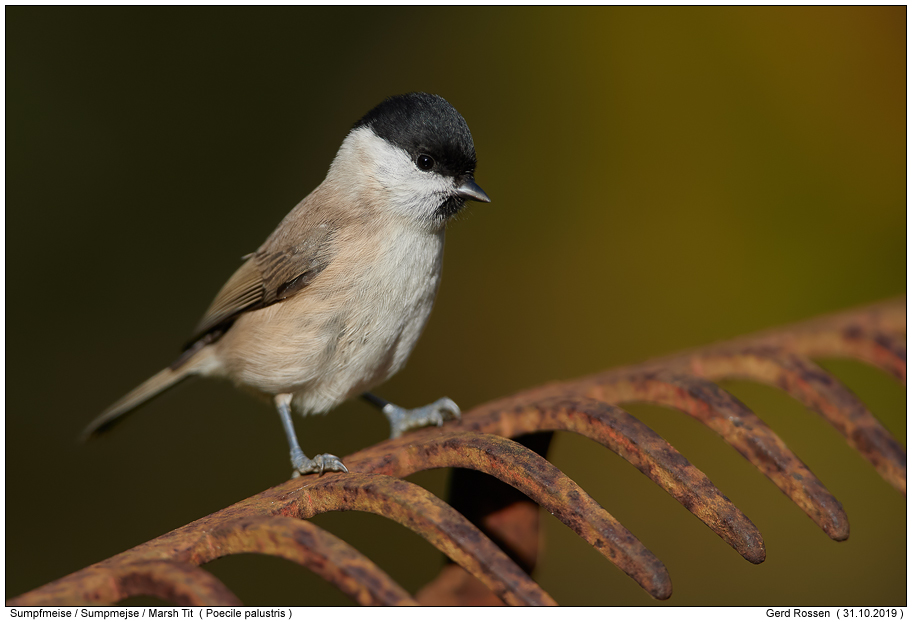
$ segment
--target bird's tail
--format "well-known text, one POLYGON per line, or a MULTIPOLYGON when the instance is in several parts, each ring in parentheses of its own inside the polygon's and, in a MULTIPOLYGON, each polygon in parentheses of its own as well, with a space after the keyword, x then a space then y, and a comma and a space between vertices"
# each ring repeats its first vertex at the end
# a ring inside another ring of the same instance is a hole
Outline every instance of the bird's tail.
POLYGON ((84 441, 103 432, 114 424, 118 419, 132 411, 142 404, 187 378, 198 373, 205 364, 211 354, 206 347, 190 356, 183 356, 172 366, 164 369, 153 376, 124 396, 105 410, 88 425, 80 436, 80 440, 84 441))

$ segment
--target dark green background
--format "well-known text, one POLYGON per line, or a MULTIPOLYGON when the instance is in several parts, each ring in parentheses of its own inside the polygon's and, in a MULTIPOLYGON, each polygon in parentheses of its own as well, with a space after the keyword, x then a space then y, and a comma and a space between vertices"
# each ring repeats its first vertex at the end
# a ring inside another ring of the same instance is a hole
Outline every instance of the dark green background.
MULTIPOLYGON (((443 285, 429 326, 406 368, 379 393, 408 407, 448 395, 465 407, 551 380, 567 378, 905 293, 906 8, 420 8, 7 8, 6 383, 6 595, 12 596, 131 547, 282 481, 291 471, 279 420, 271 408, 217 382, 193 382, 154 402, 102 440, 81 447, 74 441, 81 428, 112 401, 172 360, 220 285, 298 200, 319 183, 349 126, 385 96, 417 89, 440 93, 459 109, 472 128, 479 157, 477 180, 495 202, 472 207, 450 227, 443 285)), ((666 562, 675 585, 671 605, 900 605, 906 603, 906 502, 820 418, 773 389, 742 382, 725 385, 768 421, 843 503, 853 526, 848 542, 833 543, 779 491, 713 433, 681 414, 660 408, 630 407, 708 475, 761 528, 769 557, 760 567, 749 564, 635 469, 590 440, 558 434, 550 457, 666 562)), ((548 515, 544 518, 544 557, 535 578, 563 604, 655 604, 634 583, 548 515)), ((420 587, 442 564, 437 550, 396 524, 374 516, 346 513, 317 517, 316 522, 356 545, 411 591, 420 587)), ((342 604, 348 600, 304 570, 281 560, 241 555, 207 565, 248 604, 342 604)), ((306 452, 345 455, 386 437, 386 421, 357 401, 297 424, 306 452)), ((905 444, 905 390, 885 375, 856 362, 829 364, 905 444)), ((444 496, 445 471, 412 478, 444 496)))

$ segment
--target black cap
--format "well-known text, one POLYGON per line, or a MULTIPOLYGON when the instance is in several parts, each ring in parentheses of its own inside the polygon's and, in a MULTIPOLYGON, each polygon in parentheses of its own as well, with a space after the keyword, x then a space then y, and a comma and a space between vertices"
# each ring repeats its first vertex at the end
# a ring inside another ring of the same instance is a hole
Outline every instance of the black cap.
POLYGON ((464 119, 446 100, 437 95, 416 92, 389 97, 370 111, 354 125, 353 129, 369 126, 375 134, 409 153, 413 160, 422 154, 430 155, 436 162, 435 170, 444 175, 458 177, 473 173, 476 166, 476 156, 472 136, 464 119))

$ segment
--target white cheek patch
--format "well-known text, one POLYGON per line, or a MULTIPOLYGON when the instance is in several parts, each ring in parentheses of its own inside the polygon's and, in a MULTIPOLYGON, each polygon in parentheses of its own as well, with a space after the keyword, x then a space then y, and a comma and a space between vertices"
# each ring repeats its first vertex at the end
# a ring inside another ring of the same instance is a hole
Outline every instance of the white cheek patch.
POLYGON ((440 219, 436 212, 441 204, 450 197, 453 189, 452 180, 433 172, 420 171, 406 151, 391 144, 377 136, 366 126, 352 132, 346 140, 352 142, 352 150, 361 154, 359 160, 370 178, 370 182, 377 185, 386 200, 384 207, 400 215, 424 221, 435 222, 440 219))

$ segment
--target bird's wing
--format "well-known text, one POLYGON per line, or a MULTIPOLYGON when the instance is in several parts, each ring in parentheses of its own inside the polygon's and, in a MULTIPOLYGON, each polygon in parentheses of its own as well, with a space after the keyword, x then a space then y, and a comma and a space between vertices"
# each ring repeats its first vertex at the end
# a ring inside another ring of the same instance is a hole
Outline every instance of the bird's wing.
POLYGON ((264 283, 261 272, 256 264, 255 255, 244 262, 236 272, 232 275, 219 292, 196 327, 193 342, 197 341, 200 337, 244 311, 258 306, 264 301, 264 283))
POLYGON ((327 227, 317 227, 301 241, 292 246, 276 249, 271 245, 266 245, 251 255, 224 285, 197 326, 190 344, 194 343, 210 332, 226 326, 242 313, 262 308, 285 299, 300 291, 316 277, 331 261, 331 249, 332 233, 327 227))

